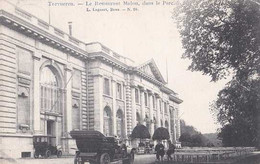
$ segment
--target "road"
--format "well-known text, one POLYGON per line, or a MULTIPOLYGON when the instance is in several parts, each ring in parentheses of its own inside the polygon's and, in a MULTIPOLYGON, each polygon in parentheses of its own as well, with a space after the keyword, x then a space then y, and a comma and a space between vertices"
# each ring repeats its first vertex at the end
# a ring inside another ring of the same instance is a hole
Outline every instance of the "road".
MULTIPOLYGON (((0 159, 0 164, 73 164, 74 162, 74 158, 72 157, 68 157, 70 158, 61 158, 43 159, 35 159, 31 158, 25 159, 0 159)), ((151 164, 155 162, 155 155, 153 154, 149 155, 136 155, 135 158, 135 164, 151 164)))

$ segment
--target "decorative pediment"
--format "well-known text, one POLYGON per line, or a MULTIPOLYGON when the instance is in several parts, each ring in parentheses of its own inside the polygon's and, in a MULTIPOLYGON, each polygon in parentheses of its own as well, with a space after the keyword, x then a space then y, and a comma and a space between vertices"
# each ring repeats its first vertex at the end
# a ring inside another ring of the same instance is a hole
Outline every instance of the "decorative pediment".
POLYGON ((155 61, 152 59, 148 61, 147 62, 142 64, 143 65, 138 66, 137 69, 138 70, 147 75, 165 84, 166 83, 156 64, 155 65, 155 61))

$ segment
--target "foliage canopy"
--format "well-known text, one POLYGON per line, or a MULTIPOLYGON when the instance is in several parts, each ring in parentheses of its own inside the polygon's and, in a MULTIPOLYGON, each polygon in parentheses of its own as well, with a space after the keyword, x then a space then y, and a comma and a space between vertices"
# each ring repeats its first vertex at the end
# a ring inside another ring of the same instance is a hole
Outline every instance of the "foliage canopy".
POLYGON ((192 64, 188 68, 193 71, 200 71, 204 74, 212 76, 212 81, 216 81, 225 77, 231 73, 240 78, 248 77, 255 74, 259 74, 260 70, 260 4, 252 0, 185 0, 176 7, 174 17, 177 21, 177 22, 182 40, 183 47, 185 51, 182 58, 187 58, 192 60, 192 64))
POLYGON ((174 17, 177 21, 178 26, 182 40, 183 48, 186 50, 182 57, 190 59, 192 62, 189 68, 192 71, 200 71, 204 74, 210 76, 212 81, 217 81, 228 76, 232 76, 232 80, 227 84, 225 88, 220 91, 217 99, 211 110, 215 113, 217 119, 223 126, 219 135, 223 142, 224 146, 252 146, 258 141, 260 144, 260 135, 257 137, 257 131, 260 131, 259 123, 260 123, 259 113, 260 109, 259 97, 260 91, 260 80, 259 76, 260 72, 260 2, 256 0, 184 0, 178 4, 175 10, 174 17))

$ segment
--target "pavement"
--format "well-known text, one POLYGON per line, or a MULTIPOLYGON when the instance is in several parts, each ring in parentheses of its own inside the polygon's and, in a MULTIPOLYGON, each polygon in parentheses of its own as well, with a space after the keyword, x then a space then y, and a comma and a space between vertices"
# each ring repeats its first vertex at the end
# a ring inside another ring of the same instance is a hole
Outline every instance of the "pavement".
MULTIPOLYGON (((25 159, 10 159, 12 158, 6 159, 0 159, 0 164, 74 164, 74 157, 64 157, 60 158, 52 157, 54 158, 42 159, 27 158, 25 159)), ((203 163, 204 164, 260 164, 260 151, 256 152, 255 152, 247 156, 242 157, 233 159, 231 159, 224 161, 213 162, 203 163)), ((160 162, 156 161, 156 159, 155 154, 146 154, 142 155, 136 155, 134 164, 178 164, 180 163, 169 161, 171 162, 166 161, 160 162)))
MULTIPOLYGON (((14 159, 10 158, 6 159, 0 159, 0 164, 74 164, 74 157, 64 157, 60 158, 52 157, 53 158, 43 159, 26 158, 22 159, 14 159)), ((135 156, 135 160, 134 164, 150 164, 154 162, 155 160, 155 155, 153 154, 147 154, 143 155, 137 155, 135 156)))

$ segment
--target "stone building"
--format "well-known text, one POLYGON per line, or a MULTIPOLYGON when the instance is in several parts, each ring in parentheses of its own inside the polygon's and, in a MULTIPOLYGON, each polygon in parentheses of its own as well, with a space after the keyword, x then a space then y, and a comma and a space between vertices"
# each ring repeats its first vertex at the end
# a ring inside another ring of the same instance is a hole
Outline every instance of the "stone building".
POLYGON ((179 109, 178 105, 182 102, 174 91, 167 87, 166 83, 155 63, 151 60, 136 67, 133 61, 120 55, 98 42, 86 44, 41 20, 27 12, 18 8, 7 1, 0 0, 1 5, 0 16, 0 156, 9 157, 25 157, 33 155, 33 136, 41 134, 52 136, 52 145, 61 145, 64 153, 72 153, 72 147, 76 145, 68 133, 74 129, 96 129, 107 135, 116 135, 122 138, 127 138, 135 126, 139 123, 146 125, 152 134, 157 127, 166 127, 170 132, 172 140, 177 141, 180 135, 180 125, 178 115, 179 109))

